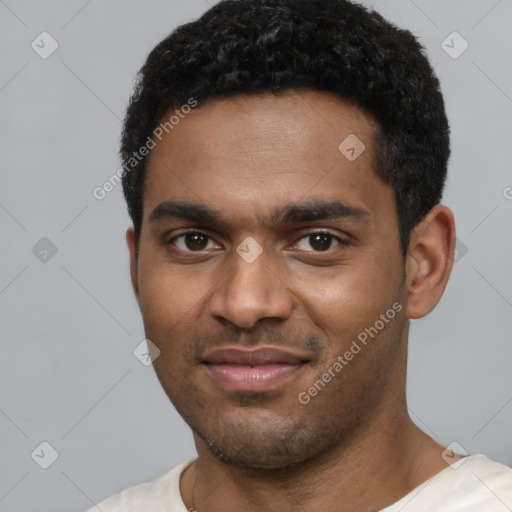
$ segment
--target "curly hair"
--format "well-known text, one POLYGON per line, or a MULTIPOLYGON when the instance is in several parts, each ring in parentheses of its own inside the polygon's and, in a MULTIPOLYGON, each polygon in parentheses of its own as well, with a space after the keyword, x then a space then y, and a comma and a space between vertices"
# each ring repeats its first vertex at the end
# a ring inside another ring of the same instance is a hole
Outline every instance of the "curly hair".
POLYGON ((138 243, 143 219, 142 201, 147 158, 141 158, 136 166, 128 165, 130 158, 141 148, 169 110, 185 104, 192 98, 200 105, 208 100, 243 94, 270 92, 276 95, 288 90, 311 90, 335 93, 373 116, 380 129, 375 142, 377 158, 375 173, 394 188, 402 253, 406 254, 411 230, 441 199, 445 181, 449 154, 449 128, 438 80, 424 53, 424 49, 410 32, 399 28, 385 20, 380 14, 345 0, 222 0, 197 20, 179 27, 153 49, 138 74, 137 82, 128 106, 123 128, 120 152, 124 169, 123 190, 138 243))

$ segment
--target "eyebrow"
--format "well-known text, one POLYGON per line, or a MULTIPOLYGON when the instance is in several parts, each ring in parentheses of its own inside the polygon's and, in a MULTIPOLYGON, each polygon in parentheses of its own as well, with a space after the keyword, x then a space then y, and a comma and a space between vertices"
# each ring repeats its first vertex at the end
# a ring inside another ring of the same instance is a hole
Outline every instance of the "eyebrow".
MULTIPOLYGON (((322 199, 314 199, 304 202, 292 203, 277 209, 266 217, 258 216, 258 221, 270 228, 283 224, 326 220, 353 219, 368 222, 370 217, 369 212, 355 207, 338 200, 329 201, 322 199)), ((168 200, 158 205, 149 216, 149 220, 153 222, 165 220, 177 220, 206 225, 224 225, 229 223, 229 217, 214 209, 203 204, 172 200, 168 200)))

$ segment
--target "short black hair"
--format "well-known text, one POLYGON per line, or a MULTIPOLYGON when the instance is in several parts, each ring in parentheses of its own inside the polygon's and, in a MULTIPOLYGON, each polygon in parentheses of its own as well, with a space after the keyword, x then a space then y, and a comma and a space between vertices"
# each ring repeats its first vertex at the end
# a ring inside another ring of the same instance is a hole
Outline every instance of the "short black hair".
POLYGON ((195 21, 180 26, 152 50, 140 71, 125 117, 120 151, 123 167, 123 190, 138 242, 143 218, 142 204, 147 157, 132 158, 144 146, 170 109, 189 104, 192 98, 199 106, 210 99, 269 92, 276 94, 289 90, 310 90, 330 92, 352 102, 373 116, 380 128, 376 141, 376 173, 395 190, 402 253, 406 253, 412 228, 441 200, 450 152, 448 123, 438 80, 424 53, 424 49, 410 32, 396 27, 376 12, 345 0, 222 0, 195 21))

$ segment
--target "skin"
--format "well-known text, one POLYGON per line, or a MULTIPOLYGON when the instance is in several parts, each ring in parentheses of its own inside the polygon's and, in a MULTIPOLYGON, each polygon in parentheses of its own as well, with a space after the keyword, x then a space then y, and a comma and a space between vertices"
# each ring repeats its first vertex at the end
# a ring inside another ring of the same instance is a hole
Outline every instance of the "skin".
POLYGON ((440 454, 444 449, 415 426, 407 413, 405 390, 409 318, 425 317, 440 300, 452 267, 455 234, 453 215, 446 206, 437 205, 413 231, 405 260, 401 253, 394 191, 374 173, 376 157, 373 141, 379 127, 369 114, 329 93, 305 91, 235 97, 211 101, 189 113, 150 153, 143 202, 144 218, 138 247, 132 227, 127 231, 132 283, 141 311, 147 336, 162 351, 153 363, 157 376, 171 401, 192 429, 199 457, 181 476, 181 493, 186 506, 202 512, 256 511, 379 510, 395 502, 425 480, 447 467, 440 454), (309 361, 294 377, 268 391, 257 393, 228 390, 210 378, 200 360, 207 350, 228 345, 286 347, 309 361), (403 308, 307 405, 298 402, 298 394, 308 390, 351 345, 354 339, 397 302, 403 308), (355 216, 268 224, 268 215, 289 204, 337 200, 365 213, 355 216), (225 216, 224 221, 214 224, 161 216, 150 218, 156 207, 170 200, 205 205, 225 216), (350 133, 364 142, 366 150, 352 163, 337 148, 350 133), (254 237, 264 252, 249 264, 235 250, 248 237, 254 237), (199 247, 181 234, 187 229, 206 235, 199 247), (318 230, 333 235, 321 249, 314 235, 318 230))

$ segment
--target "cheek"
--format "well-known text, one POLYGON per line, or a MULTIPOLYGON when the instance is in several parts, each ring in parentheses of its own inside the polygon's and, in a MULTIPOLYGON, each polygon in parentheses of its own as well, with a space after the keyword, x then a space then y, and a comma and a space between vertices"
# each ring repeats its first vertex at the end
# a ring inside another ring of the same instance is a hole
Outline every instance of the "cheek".
POLYGON ((185 270, 173 268, 168 264, 159 262, 157 258, 147 257, 146 262, 141 262, 139 273, 140 277, 139 284, 140 307, 146 330, 161 335, 163 330, 167 331, 187 318, 194 310, 194 306, 199 304, 206 291, 201 279, 188 277, 185 270))
POLYGON ((305 272, 295 277, 293 288, 300 301, 305 307, 310 320, 320 327, 328 338, 340 337, 341 344, 371 325, 397 301, 401 280, 400 265, 394 260, 374 256, 370 254, 333 269, 325 269, 307 277, 305 272))

